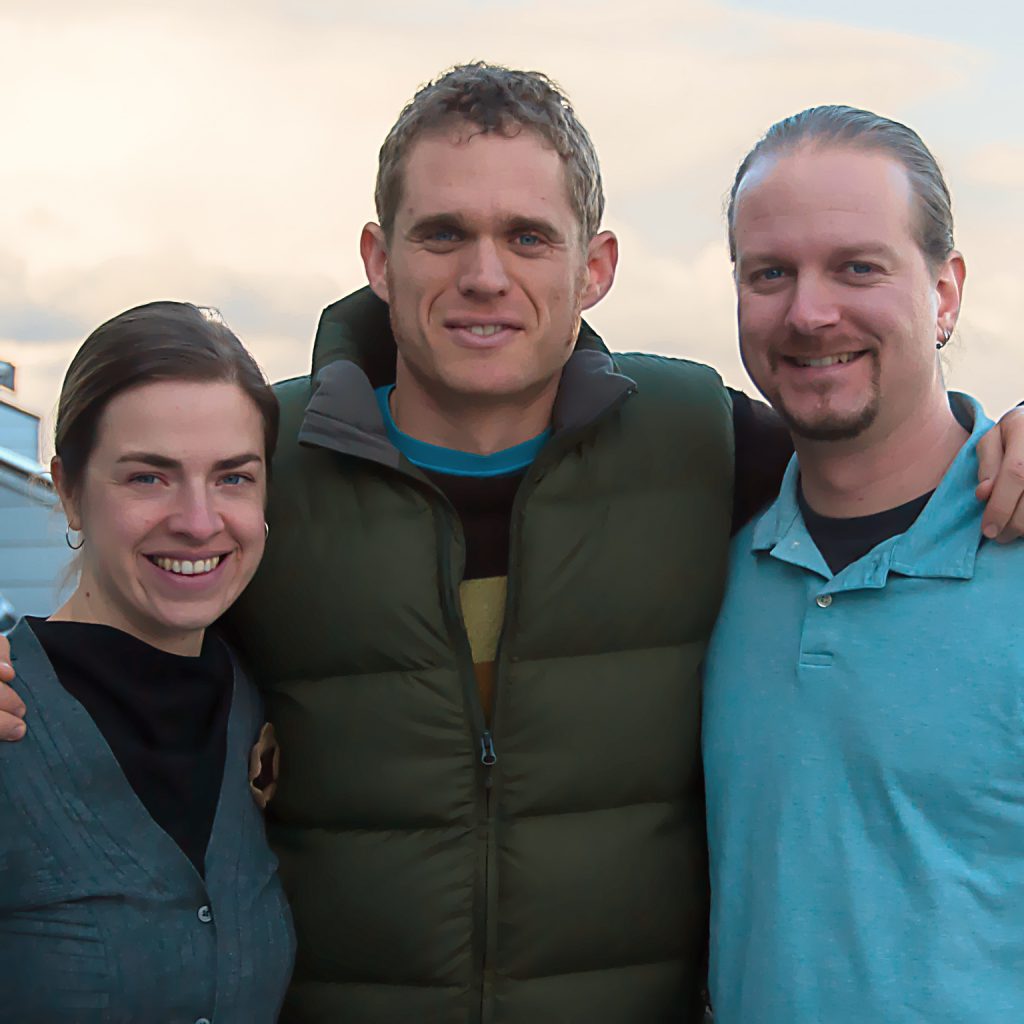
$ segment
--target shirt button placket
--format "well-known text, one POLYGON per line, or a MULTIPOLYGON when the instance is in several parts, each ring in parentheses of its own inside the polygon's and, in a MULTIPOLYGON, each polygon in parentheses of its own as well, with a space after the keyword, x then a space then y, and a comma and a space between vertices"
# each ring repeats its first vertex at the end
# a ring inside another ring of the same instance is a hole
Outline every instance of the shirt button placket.
MULTIPOLYGON (((212 922, 213 918, 212 911, 209 905, 205 904, 198 908, 197 913, 197 917, 200 922, 204 924, 208 924, 212 922)), ((201 1017, 196 1019, 195 1024, 211 1024, 211 1020, 206 1017, 201 1017)))

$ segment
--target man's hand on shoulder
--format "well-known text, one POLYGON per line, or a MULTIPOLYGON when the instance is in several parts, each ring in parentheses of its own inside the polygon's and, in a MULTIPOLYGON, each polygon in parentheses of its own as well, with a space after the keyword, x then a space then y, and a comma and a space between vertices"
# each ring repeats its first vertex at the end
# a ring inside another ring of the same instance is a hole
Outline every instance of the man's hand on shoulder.
POLYGON ((279 772, 280 753, 273 725, 267 722, 262 728, 257 740, 250 753, 249 770, 250 790, 259 808, 265 809, 276 791, 279 772))
POLYGON ((983 520, 983 531, 985 536, 1003 543, 1020 538, 1024 533, 1024 406, 1019 406, 1006 413, 995 427, 978 442, 979 469, 978 474, 979 484, 976 491, 978 499, 987 502, 983 520))
POLYGON ((11 663, 9 640, 0 634, 0 741, 12 741, 21 739, 25 733, 25 724, 23 720, 26 710, 24 704, 9 684, 14 679, 14 672, 11 663))

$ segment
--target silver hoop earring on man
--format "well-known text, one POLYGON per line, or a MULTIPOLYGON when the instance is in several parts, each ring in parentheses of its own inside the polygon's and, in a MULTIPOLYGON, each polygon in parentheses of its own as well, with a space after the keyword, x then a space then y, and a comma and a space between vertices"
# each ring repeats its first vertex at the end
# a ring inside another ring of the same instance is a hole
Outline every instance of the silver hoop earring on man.
POLYGON ((941 350, 949 341, 952 334, 952 330, 947 328, 942 328, 942 340, 937 342, 936 343, 936 349, 941 350))
POLYGON ((265 540, 268 539, 269 535, 269 525, 265 520, 265 540))
POLYGON ((84 544, 85 538, 81 531, 74 531, 80 534, 79 540, 77 544, 72 543, 70 535, 71 531, 71 527, 67 526, 65 534, 67 546, 72 550, 78 551, 84 544))

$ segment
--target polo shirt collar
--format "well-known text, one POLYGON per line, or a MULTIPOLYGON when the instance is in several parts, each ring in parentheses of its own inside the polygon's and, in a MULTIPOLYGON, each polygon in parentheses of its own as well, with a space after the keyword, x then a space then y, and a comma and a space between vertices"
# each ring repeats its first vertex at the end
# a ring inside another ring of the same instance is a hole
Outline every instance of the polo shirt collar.
POLYGON ((981 525, 984 507, 974 496, 977 471, 976 443, 993 425, 976 400, 967 395, 956 395, 973 419, 973 430, 942 479, 934 494, 908 531, 888 539, 834 577, 808 533, 798 506, 799 464, 794 454, 787 468, 778 498, 766 511, 754 527, 751 548, 752 552, 769 552, 771 556, 817 574, 831 581, 824 591, 834 591, 884 587, 890 571, 909 577, 967 579, 973 576, 977 550, 982 540, 981 525))

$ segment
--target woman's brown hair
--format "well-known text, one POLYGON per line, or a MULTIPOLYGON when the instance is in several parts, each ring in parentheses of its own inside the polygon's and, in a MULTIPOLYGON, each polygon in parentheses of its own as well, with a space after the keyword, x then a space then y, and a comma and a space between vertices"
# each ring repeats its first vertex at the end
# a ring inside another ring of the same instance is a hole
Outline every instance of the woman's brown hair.
POLYGON ((173 380, 234 383, 254 402, 263 420, 265 462, 268 472, 276 445, 279 419, 278 401, 257 363, 215 310, 175 301, 157 301, 129 309, 102 324, 89 335, 74 357, 65 377, 59 400, 55 434, 56 455, 60 458, 65 489, 72 494, 78 490, 94 445, 101 416, 111 400, 126 390, 158 381, 173 380))

